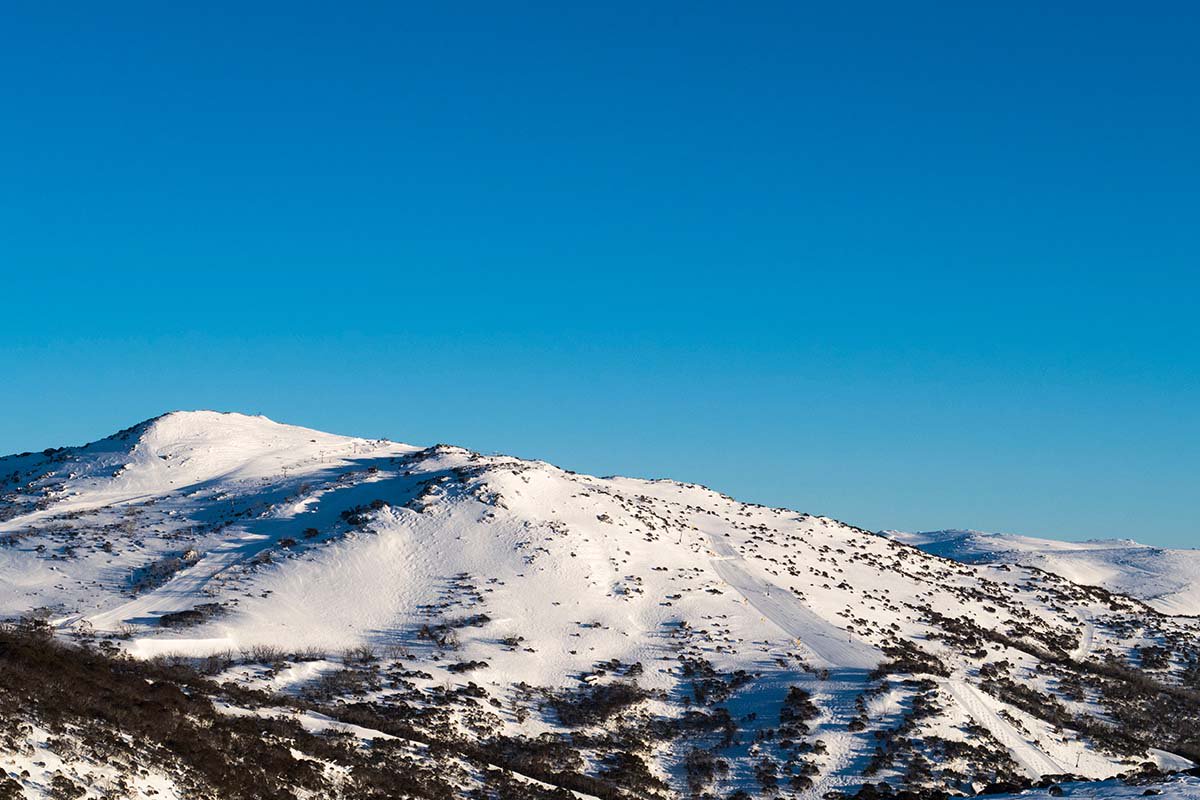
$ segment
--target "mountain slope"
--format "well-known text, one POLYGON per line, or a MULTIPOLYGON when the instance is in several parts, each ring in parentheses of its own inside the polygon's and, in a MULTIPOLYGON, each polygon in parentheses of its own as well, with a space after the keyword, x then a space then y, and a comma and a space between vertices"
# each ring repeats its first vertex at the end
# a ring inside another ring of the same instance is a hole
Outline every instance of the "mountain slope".
MULTIPOLYGON (((1021 782, 1063 772, 1101 779, 1153 762, 1176 769, 1200 754, 1186 721, 1200 722, 1200 664, 1195 621, 1158 616, 1139 603, 1040 571, 999 564, 959 564, 831 519, 744 504, 695 484, 575 475, 547 464, 441 446, 427 448, 324 434, 240 415, 169 413, 92 445, 5 458, 0 556, 0 614, 15 617, 37 609, 65 637, 204 670, 219 682, 306 703, 304 713, 343 718, 351 708, 356 729, 391 730, 448 743, 465 757, 524 764, 526 780, 571 780, 594 796, 690 796, 707 792, 816 797, 877 782, 968 794, 998 780, 1021 782), (570 769, 538 771, 547 747, 570 769)), ((223 699, 233 713, 260 713, 223 699)))
POLYGON ((1014 535, 965 530, 946 530, 930 532, 884 531, 885 535, 937 555, 966 563, 1005 563, 1036 567, 1061 576, 1076 583, 1099 586, 1113 592, 1138 598, 1164 614, 1200 616, 1200 550, 1171 549, 1148 546, 1126 539, 1067 542, 1014 535))

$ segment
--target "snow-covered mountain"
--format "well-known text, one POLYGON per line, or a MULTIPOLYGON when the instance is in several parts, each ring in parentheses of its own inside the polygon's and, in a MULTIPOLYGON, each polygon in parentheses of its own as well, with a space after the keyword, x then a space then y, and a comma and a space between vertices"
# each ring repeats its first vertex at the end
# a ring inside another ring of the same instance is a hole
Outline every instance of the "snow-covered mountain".
MULTIPOLYGON (((302 762, 322 765, 319 777, 269 773, 293 797, 369 797, 385 740, 407 774, 436 760, 427 784, 453 783, 452 796, 433 789, 398 796, 663 798, 701 796, 820 797, 881 791, 874 784, 962 794, 999 782, 1016 785, 1054 774, 1102 779, 1154 765, 1175 770, 1200 759, 1200 627, 1195 620, 1159 615, 1136 601, 1044 571, 1000 563, 961 564, 829 518, 747 504, 695 484, 579 475, 542 462, 326 434, 237 414, 177 411, 91 444, 0 458, 0 617, 41 616, 66 640, 155 661, 144 669, 183 665, 213 676, 208 684, 174 674, 216 729, 227 717, 284 720, 293 727, 272 737, 302 762), (355 753, 365 747, 378 756, 369 768, 355 753)), ((74 711, 16 696, 0 674, 0 708, 25 708, 27 728, 0 739, 0 764, 31 787, 48 787, 56 772, 95 796, 130 769, 155 780, 125 787, 135 797, 236 796, 219 775, 192 765, 196 753, 126 735, 119 757, 89 750, 80 734, 69 759, 50 745, 74 711)), ((139 673, 132 686, 163 684, 164 675, 139 673)), ((48 661, 31 645, 28 676, 48 661)), ((133 661, 109 667, 126 676, 133 661)))
POLYGON ((1007 563, 1036 567, 1059 575, 1079 584, 1099 586, 1113 592, 1137 598, 1164 614, 1200 615, 1200 550, 1153 547, 1128 539, 1113 539, 1070 542, 999 533, 988 533, 970 530, 944 530, 928 532, 883 531, 884 535, 917 547, 930 553, 966 563, 1007 563))

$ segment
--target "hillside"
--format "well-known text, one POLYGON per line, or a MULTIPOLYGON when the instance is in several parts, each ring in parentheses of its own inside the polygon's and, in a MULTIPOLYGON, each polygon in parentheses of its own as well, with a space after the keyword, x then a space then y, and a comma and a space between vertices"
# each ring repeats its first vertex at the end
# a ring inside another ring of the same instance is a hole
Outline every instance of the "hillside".
MULTIPOLYGON (((31 675, 55 640, 83 646, 86 675, 137 675, 123 687, 180 683, 199 708, 179 719, 273 719, 270 739, 314 771, 273 770, 238 788, 196 765, 153 725, 128 740, 120 756, 155 779, 125 784, 129 796, 182 797, 367 797, 379 763, 360 754, 392 748, 397 759, 439 767, 405 796, 437 797, 443 783, 462 797, 817 797, 906 789, 966 795, 1066 775, 1097 779, 1149 769, 1181 769, 1200 758, 1200 647, 1195 620, 1162 616, 1139 602, 1047 572, 1000 563, 963 564, 828 518, 741 503, 696 484, 576 475, 550 465, 441 445, 427 448, 326 434, 236 414, 177 412, 143 423, 94 444, 0 458, 0 616, 26 619, 9 632, 11 660, 31 675)), ((95 798, 127 771, 80 731, 88 706, 53 691, 21 695, 20 678, 11 677, 0 697, 24 721, 1 740, 0 766, 17 774, 26 796, 47 796, 57 773, 95 798)), ((69 647, 50 660, 70 664, 69 647)))
POLYGON ((1200 550, 1174 549, 1148 546, 1129 539, 1068 542, 1015 535, 965 530, 946 530, 930 532, 883 531, 885 535, 937 555, 966 563, 1005 563, 1036 567, 1061 576, 1076 583, 1098 586, 1113 592, 1137 598, 1164 614, 1200 616, 1200 550))

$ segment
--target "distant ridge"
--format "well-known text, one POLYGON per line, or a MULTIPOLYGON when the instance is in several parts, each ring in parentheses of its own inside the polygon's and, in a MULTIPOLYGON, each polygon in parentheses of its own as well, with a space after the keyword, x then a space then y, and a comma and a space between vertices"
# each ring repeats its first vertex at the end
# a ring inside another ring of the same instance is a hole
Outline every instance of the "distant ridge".
POLYGON ((1008 563, 1037 567, 1082 584, 1099 586, 1111 591, 1136 597, 1165 614, 1200 615, 1200 550, 1164 548, 1142 544, 1132 539, 1092 539, 1074 542, 971 530, 947 530, 924 532, 905 532, 889 530, 882 534, 940 556, 968 563, 1008 563))

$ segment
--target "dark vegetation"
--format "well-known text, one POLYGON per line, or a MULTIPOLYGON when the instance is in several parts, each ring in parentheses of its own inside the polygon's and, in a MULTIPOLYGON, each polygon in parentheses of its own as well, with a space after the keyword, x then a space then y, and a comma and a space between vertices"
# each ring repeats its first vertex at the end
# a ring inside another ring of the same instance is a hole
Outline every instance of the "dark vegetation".
POLYGON ((620 682, 585 686, 575 690, 550 694, 548 699, 559 720, 568 727, 577 727, 602 723, 622 711, 650 697, 650 693, 632 682, 620 682))
POLYGON ((171 579, 177 572, 197 562, 201 557, 199 553, 194 550, 188 550, 183 552, 162 557, 133 571, 129 580, 129 587, 131 592, 138 593, 144 592, 157 587, 171 579))
POLYGON ((223 609, 219 603, 202 603, 188 610, 163 614, 158 620, 158 624, 163 627, 174 628, 188 627, 200 624, 219 615, 223 609))
MULTIPOLYGON (((1200 669, 1183 669, 1178 679, 1164 673, 1171 662, 1171 650, 1157 646, 1135 650, 1136 664, 1112 655, 1104 659, 1075 659, 1065 651, 1069 643, 1045 635, 1033 636, 1027 626, 1014 626, 1007 633, 983 627, 964 617, 952 619, 929 611, 929 618, 953 639, 994 643, 1037 657, 1047 671, 1064 677, 1068 692, 1079 697, 1090 690, 1106 712, 1108 719, 1071 711, 1061 700, 1008 677, 993 664, 980 669, 981 687, 998 698, 1060 728, 1076 730, 1101 749, 1116 756, 1135 756, 1154 746, 1196 761, 1200 760, 1200 688, 1195 679, 1200 677, 1200 669)), ((1192 652, 1188 665, 1200 664, 1200 658, 1192 652)), ((925 667, 922 672, 939 674, 925 667)))
POLYGON ((342 511, 340 515, 341 519, 349 525, 356 528, 365 527, 371 520, 373 513, 381 510, 389 505, 384 500, 376 499, 369 504, 358 506, 342 511))
MULTIPOLYGON (((218 685, 189 668, 166 662, 144 662, 114 656, 99 649, 62 644, 40 623, 25 622, 0 628, 0 745, 13 750, 21 746, 32 722, 73 743, 76 757, 112 764, 128 763, 131 773, 150 765, 172 776, 190 797, 229 800, 291 800, 306 792, 322 797, 367 800, 402 797, 448 800, 460 797, 565 800, 567 792, 518 781, 509 771, 531 776, 552 785, 586 792, 607 800, 629 800, 649 794, 629 795, 604 779, 572 771, 563 760, 571 745, 562 742, 496 738, 486 744, 425 732, 404 719, 404 708, 377 709, 365 702, 325 706, 298 698, 285 698, 228 684, 218 685), (395 736, 398 740, 374 739, 368 746, 352 736, 311 734, 292 719, 271 715, 238 716, 219 713, 212 701, 218 699, 245 709, 311 710, 395 736), (336 785, 317 762, 293 757, 292 750, 345 767, 345 779, 336 785), (462 789, 469 783, 460 763, 471 764, 483 772, 485 781, 468 795, 462 789)), ((630 759, 615 759, 604 766, 605 775, 633 773, 645 781, 647 776, 630 759)), ((0 783, 0 798, 15 791, 11 781, 0 783)), ((65 776, 56 796, 72 797, 65 776)))

